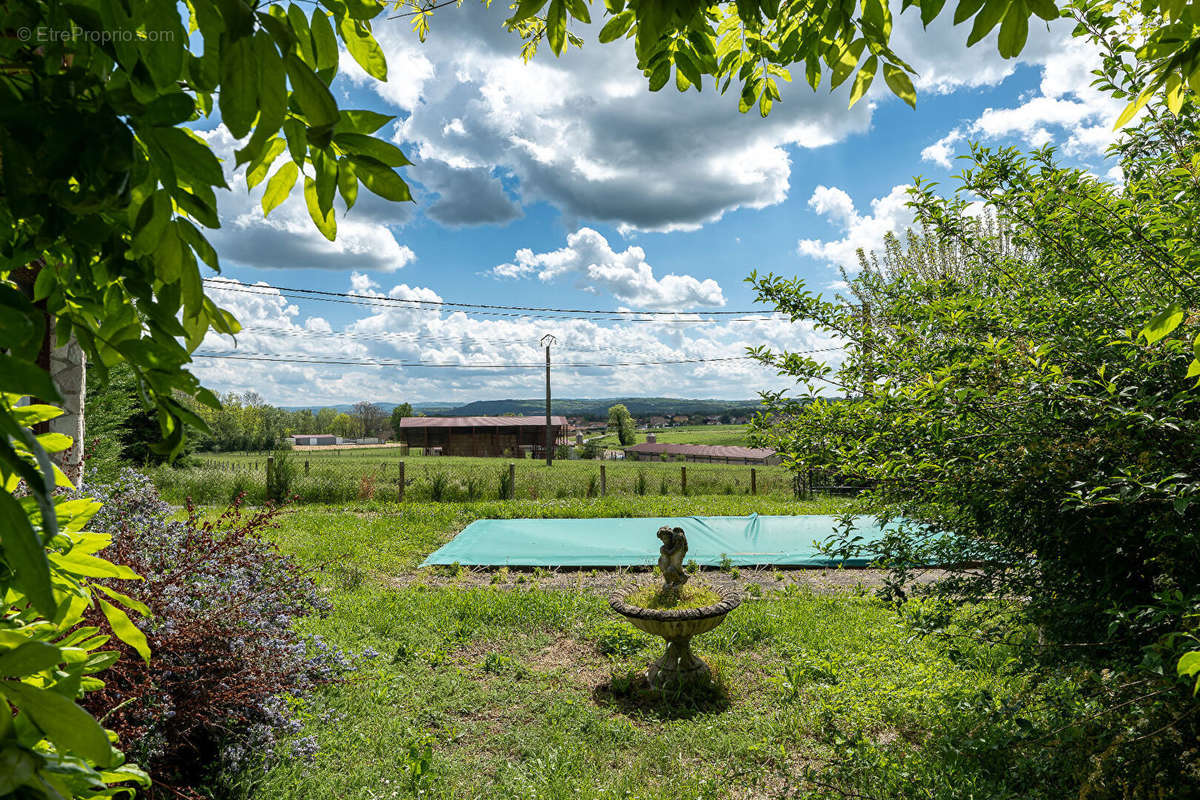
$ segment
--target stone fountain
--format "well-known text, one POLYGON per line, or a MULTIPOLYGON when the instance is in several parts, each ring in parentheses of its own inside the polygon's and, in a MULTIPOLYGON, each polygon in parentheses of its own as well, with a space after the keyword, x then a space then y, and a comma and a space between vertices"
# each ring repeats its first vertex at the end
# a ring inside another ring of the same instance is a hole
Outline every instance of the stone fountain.
MULTIPOLYGON (((704 607, 668 609, 643 608, 626 602, 636 589, 620 591, 610 597, 610 606, 639 629, 664 638, 667 644, 666 652, 647 669, 646 677, 652 688, 663 688, 705 682, 710 679, 710 671, 706 663, 691 652, 690 643, 693 636, 710 631, 719 625, 728 613, 740 604, 741 596, 733 588, 709 587, 722 598, 719 602, 704 607)), ((664 526, 656 534, 662 542, 658 564, 664 582, 662 594, 678 593, 689 578, 682 565, 688 549, 686 536, 682 528, 672 528, 664 526)))

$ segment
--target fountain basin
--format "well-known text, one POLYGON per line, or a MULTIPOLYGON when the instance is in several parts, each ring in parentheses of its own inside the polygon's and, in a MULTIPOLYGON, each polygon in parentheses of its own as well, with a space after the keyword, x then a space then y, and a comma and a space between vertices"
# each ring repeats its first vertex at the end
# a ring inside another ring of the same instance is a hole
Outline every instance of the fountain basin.
POLYGON ((650 634, 662 637, 668 643, 665 653, 648 668, 646 675, 649 684, 654 688, 674 687, 708 680, 711 673, 706 663, 691 652, 690 643, 692 637, 713 630, 725 619, 726 615, 741 603, 741 595, 731 588, 709 586, 721 599, 718 603, 696 608, 668 609, 645 608, 625 602, 636 591, 637 587, 614 593, 609 600, 610 607, 636 627, 650 634))

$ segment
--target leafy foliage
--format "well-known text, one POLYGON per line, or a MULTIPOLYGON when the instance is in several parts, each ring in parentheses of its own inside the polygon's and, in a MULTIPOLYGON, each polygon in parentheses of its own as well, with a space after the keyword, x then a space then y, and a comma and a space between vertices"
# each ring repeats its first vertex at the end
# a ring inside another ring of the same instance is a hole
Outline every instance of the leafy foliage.
MULTIPOLYGON (((135 658, 121 658, 106 671, 106 685, 88 696, 85 706, 104 717, 158 783, 172 787, 173 791, 154 790, 150 795, 179 796, 211 782, 219 771, 224 779, 291 753, 278 748, 280 738, 298 730, 292 701, 333 678, 346 666, 342 656, 319 639, 299 635, 293 621, 323 611, 327 606, 306 574, 263 536, 279 514, 270 508, 246 514, 236 504, 214 518, 203 519, 192 509, 186 521, 175 521, 146 476, 128 468, 111 485, 91 485, 89 489, 104 505, 91 524, 111 532, 113 556, 148 577, 129 590, 131 602, 154 613, 144 633, 154 655, 148 664, 135 658)), ((101 628, 105 623, 94 610, 88 618, 101 628)))
MULTIPOLYGON (((661 89, 673 78, 678 91, 702 90, 705 75, 723 93, 736 81, 739 86, 739 109, 744 112, 756 107, 764 118, 781 98, 780 83, 792 81, 792 69, 802 69, 805 82, 815 91, 827 79, 832 91, 853 78, 849 95, 851 106, 865 96, 878 75, 893 94, 915 107, 914 69, 891 46, 894 14, 889 0, 818 2, 811 0, 738 0, 734 2, 695 3, 688 0, 604 0, 608 16, 598 35, 601 44, 631 37, 639 66, 653 92, 661 89)), ((1186 94, 1200 90, 1200 9, 1179 0, 1148 0, 1114 3, 1097 0, 960 0, 952 6, 954 25, 971 23, 966 46, 973 46, 997 30, 996 47, 1002 58, 1014 58, 1023 51, 1031 24, 1043 24, 1066 16, 1082 23, 1104 16, 1124 25, 1130 53, 1146 66, 1145 81, 1130 94, 1131 102, 1118 124, 1123 124, 1152 97, 1162 98, 1176 112, 1186 94)), ((568 30, 570 25, 591 23, 591 12, 584 0, 518 0, 507 26, 525 39, 524 57, 531 58, 541 40, 547 41, 555 55, 561 55, 567 43, 582 45, 582 39, 568 30)), ((948 10, 946 0, 903 0, 901 13, 913 7, 925 27, 948 10)))
MULTIPOLYGON (((788 453, 790 465, 838 468, 877 482, 870 499, 878 513, 910 520, 874 552, 894 576, 888 594, 899 602, 921 590, 953 604, 965 598, 1004 600, 976 619, 974 635, 998 638, 1044 658, 1079 660, 1133 673, 1139 696, 1110 695, 1138 735, 1125 735, 1117 723, 1095 740, 1098 781, 1125 774, 1132 787, 1175 779, 1195 724, 1179 712, 1185 696, 1174 669, 1200 605, 1200 465, 1200 394, 1195 389, 1200 340, 1200 288, 1194 268, 1200 225, 1200 148, 1194 107, 1187 103, 1178 118, 1153 107, 1137 132, 1117 148, 1128 180, 1118 188, 1056 163, 1049 148, 1027 156, 975 147, 961 178, 961 195, 983 198, 999 220, 993 226, 968 213, 966 199, 940 197, 929 184, 914 191, 914 204, 930 235, 891 245, 882 260, 868 262, 847 296, 824 300, 793 280, 754 276, 759 297, 842 338, 848 358, 834 369, 798 354, 757 352, 759 359, 808 384, 811 394, 821 382, 840 388, 843 398, 799 404, 780 394, 767 395, 771 411, 755 422, 758 436, 788 453), (945 565, 952 574, 922 590, 910 583, 923 564, 945 565)), ((942 629, 949 605, 919 621, 926 630, 942 629)), ((859 548, 850 536, 842 536, 843 553, 859 548)))
MULTIPOLYGON (((17 493, 34 457, 30 443, 44 454, 69 448, 71 439, 60 434, 30 435, 29 427, 62 414, 58 408, 39 404, 16 406, 18 396, 0 393, 0 421, 12 420, 20 436, 6 439, 9 451, 23 470, 13 470, 0 460, 5 492, 0 493, 0 535, 5 563, 0 583, 7 605, 0 623, 0 745, 6 767, 0 774, 0 791, 25 797, 95 797, 134 794, 128 783, 147 784, 147 777, 111 745, 106 731, 75 702, 86 694, 105 687, 96 675, 114 662, 118 652, 100 649, 113 638, 83 621, 86 615, 103 616, 109 629, 143 659, 150 658, 144 635, 132 624, 126 610, 145 615, 146 607, 116 589, 97 583, 96 579, 139 581, 136 572, 95 555, 109 546, 110 536, 83 530, 100 505, 92 500, 17 493)), ((56 486, 71 486, 59 469, 48 463, 43 468, 54 475, 56 486)))
POLYGON ((403 403, 394 407, 391 412, 389 423, 394 435, 396 439, 400 439, 401 420, 414 416, 414 410, 410 403, 403 403))
MULTIPOLYGON (((219 109, 222 122, 243 144, 235 156, 254 186, 286 152, 286 164, 272 176, 265 206, 286 198, 303 167, 310 214, 324 235, 335 236, 334 195, 353 206, 359 178, 368 189, 391 200, 409 199, 407 186, 393 169, 408 162, 395 146, 370 136, 391 118, 370 112, 339 109, 328 87, 337 72, 339 38, 370 75, 383 80, 386 70, 369 22, 384 9, 380 3, 332 0, 312 10, 196 0, 183 6, 157 0, 60 4, 39 0, 20 0, 5 6, 5 35, 0 42, 0 326, 5 352, 0 353, 0 538, 13 649, 39 641, 53 647, 94 599, 117 634, 137 635, 118 607, 91 594, 87 578, 134 576, 95 557, 75 540, 79 530, 58 525, 83 514, 54 502, 53 491, 70 485, 48 456, 65 447, 63 435, 32 433, 61 395, 39 360, 51 331, 58 346, 75 338, 97 378, 122 361, 128 365, 163 434, 153 449, 167 458, 182 452, 185 426, 204 427, 189 404, 218 405, 184 366, 209 330, 235 335, 238 323, 203 294, 200 264, 219 269, 217 255, 200 230, 218 228, 216 189, 227 188, 222 166, 209 147, 189 126, 219 109), (39 397, 43 404, 17 409, 21 396, 39 397)), ((99 726, 72 702, 87 687, 82 666, 93 662, 73 657, 62 670, 46 664, 4 684, 3 695, 21 714, 0 716, 23 792, 36 796, 79 796, 137 775, 136 771, 95 772, 119 763, 99 726), (43 733, 54 747, 34 750, 43 733)))
POLYGON ((608 431, 616 435, 621 446, 626 446, 634 444, 636 433, 635 423, 628 409, 622 404, 616 404, 609 408, 608 417, 608 431))

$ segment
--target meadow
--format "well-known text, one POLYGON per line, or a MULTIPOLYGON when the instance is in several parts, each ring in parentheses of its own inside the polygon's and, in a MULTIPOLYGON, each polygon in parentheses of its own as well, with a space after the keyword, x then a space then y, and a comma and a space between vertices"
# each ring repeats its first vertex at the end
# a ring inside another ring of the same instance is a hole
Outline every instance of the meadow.
MULTIPOLYGON (((696 425, 656 429, 652 431, 658 443, 668 443, 729 446, 749 446, 746 439, 747 425, 696 425)), ((599 445, 612 449, 619 449, 620 445, 615 434, 606 434, 598 440, 599 445)), ((635 443, 645 442, 647 431, 638 430, 635 439, 635 443)))
MULTIPOLYGON (((771 513, 833 513, 850 507, 844 499, 800 503, 740 495, 391 504, 378 502, 286 508, 273 535, 278 545, 310 567, 331 604, 326 616, 306 619, 303 629, 347 651, 354 669, 301 706, 304 728, 292 738, 299 755, 244 776, 238 790, 243 798, 568 798, 728 798, 732 797, 1019 798, 1061 797, 1067 778, 1050 762, 1008 747, 1025 729, 1050 732, 1075 705, 1069 675, 1036 677, 1005 668, 1013 654, 1001 646, 965 639, 956 643, 916 638, 895 611, 862 591, 828 595, 811 590, 808 571, 782 573, 781 589, 766 592, 747 585, 745 602, 715 631, 697 638, 695 650, 713 666, 717 684, 709 690, 660 698, 648 691, 638 675, 663 646, 611 613, 592 573, 498 570, 483 577, 450 568, 417 570, 418 561, 475 518, 501 516, 561 517, 771 513)), ((625 573, 602 573, 610 588, 632 578, 625 573)), ((728 580, 729 574, 706 570, 703 580, 728 580)))
MULTIPOLYGON (((410 455, 397 448, 372 448, 363 450, 302 451, 276 457, 276 465, 286 476, 286 495, 304 503, 337 503, 364 500, 396 501, 400 499, 400 463, 404 464, 404 501, 465 501, 509 498, 509 464, 513 464, 512 498, 536 500, 597 497, 601 495, 745 495, 751 493, 783 500, 794 496, 792 476, 781 466, 755 466, 753 488, 748 466, 668 461, 627 461, 558 460, 549 468, 542 460, 410 455)), ((248 503, 260 504, 267 498, 266 455, 261 453, 229 454, 200 453, 177 465, 157 467, 151 473, 165 500, 179 504, 190 498, 197 504, 227 503, 244 491, 248 503)))

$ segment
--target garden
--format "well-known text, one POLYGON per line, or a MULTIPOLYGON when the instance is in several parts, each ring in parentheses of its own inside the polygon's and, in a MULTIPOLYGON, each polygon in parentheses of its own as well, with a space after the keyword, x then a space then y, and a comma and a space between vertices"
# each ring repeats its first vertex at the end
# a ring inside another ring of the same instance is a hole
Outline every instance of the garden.
MULTIPOLYGON (((971 44, 996 29, 1000 56, 1021 53, 1033 22, 1069 17, 1076 37, 1100 54, 1093 88, 1123 106, 1103 180, 1054 150, 969 145, 950 187, 916 179, 907 197, 916 224, 844 266, 838 290, 822 293, 794 276, 753 272, 746 281, 764 309, 839 342, 839 354, 756 345, 745 355, 790 385, 760 392, 763 407, 740 438, 783 455, 778 468, 669 463, 517 465, 463 459, 329 456, 185 454, 218 399, 188 368, 206 339, 238 335, 241 324, 207 294, 201 269, 219 270, 217 189, 229 188, 212 143, 188 127, 217 113, 268 215, 300 184, 315 229, 329 242, 362 188, 390 203, 413 200, 399 171, 412 162, 381 130, 391 116, 341 106, 330 87, 348 54, 366 82, 386 80, 388 65, 371 29, 386 7, 371 0, 323 0, 318 9, 223 3, 52 4, 23 0, 7 10, 0 69, 0 483, 0 796, 20 800, 294 798, 844 798, 1157 800, 1200 797, 1200 36, 1196 4, 980 0, 907 2, 927 27, 941 14, 971 25, 971 44), (610 569, 419 564, 473 522, 499 519, 648 521, 644 566, 610 569), (686 562, 666 518, 830 515, 821 568, 686 562), (102 387, 122 370, 134 403, 101 438, 86 428, 85 382, 102 387), (694 680, 660 683, 647 665, 690 646, 709 669, 694 680), (854 497, 810 496, 791 479, 816 470, 855 478, 854 497), (628 610, 639 595, 661 623, 717 621, 699 634, 647 634, 628 610), (154 432, 135 468, 116 445, 137 426, 154 432), (29 42, 29 31, 64 25, 93 35, 29 42), (705 584, 694 607, 682 606, 683 578, 705 584), (875 536, 859 535, 856 516, 878 519, 875 536)), ((768 118, 790 76, 850 87, 851 104, 866 96, 878 71, 890 93, 915 106, 914 70, 893 48, 889 4, 610 2, 597 38, 604 46, 626 38, 651 91, 723 80, 739 110, 768 118)), ((592 18, 584 1, 517 2, 505 27, 534 59, 539 41, 557 57, 592 18)), ((405 13, 422 41, 438 4, 413 1, 405 13)))

